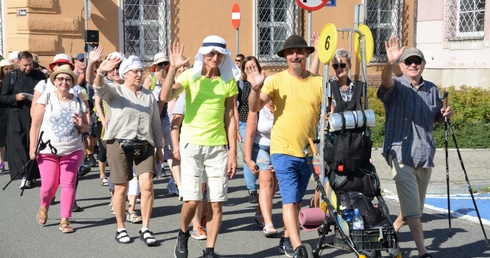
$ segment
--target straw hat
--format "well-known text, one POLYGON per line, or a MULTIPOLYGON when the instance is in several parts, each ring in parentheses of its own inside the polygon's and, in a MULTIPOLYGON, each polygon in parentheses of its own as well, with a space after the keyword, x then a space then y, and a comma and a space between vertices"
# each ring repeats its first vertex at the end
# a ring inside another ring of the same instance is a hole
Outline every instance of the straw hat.
POLYGON ((66 64, 68 65, 63 65, 58 68, 57 70, 52 73, 51 72, 50 78, 51 84, 52 82, 54 86, 54 81, 57 75, 60 74, 67 74, 72 78, 73 82, 73 86, 77 84, 78 77, 72 70, 70 66, 70 65, 66 64))

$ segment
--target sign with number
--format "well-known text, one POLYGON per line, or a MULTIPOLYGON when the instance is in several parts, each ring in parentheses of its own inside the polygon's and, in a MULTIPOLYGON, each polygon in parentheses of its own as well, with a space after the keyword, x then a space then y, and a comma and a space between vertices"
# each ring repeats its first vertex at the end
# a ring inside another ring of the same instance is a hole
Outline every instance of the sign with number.
MULTIPOLYGON (((364 35, 364 45, 365 49, 366 61, 365 59, 366 64, 370 62, 374 54, 374 41, 371 30, 368 26, 364 24, 360 24, 357 29, 358 30, 364 35)), ((358 33, 354 33, 354 47, 357 57, 358 61, 362 62, 361 55, 360 42, 360 38, 358 33)))
POLYGON ((232 8, 232 13, 231 18, 232 26, 236 29, 238 29, 240 24, 240 8, 238 4, 236 3, 235 3, 232 8))
POLYGON ((320 61, 324 64, 325 64, 329 63, 333 56, 336 50, 337 46, 337 30, 335 25, 331 23, 330 23, 328 24, 327 24, 323 27, 319 37, 317 49, 318 49, 318 54, 320 61))
POLYGON ((318 10, 325 6, 328 1, 329 0, 296 0, 297 4, 302 8, 308 11, 313 11, 318 10))

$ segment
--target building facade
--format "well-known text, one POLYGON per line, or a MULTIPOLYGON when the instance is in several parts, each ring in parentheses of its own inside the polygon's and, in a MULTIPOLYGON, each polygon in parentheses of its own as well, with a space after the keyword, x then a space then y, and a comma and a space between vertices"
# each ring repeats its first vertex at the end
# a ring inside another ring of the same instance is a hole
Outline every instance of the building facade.
MULTIPOLYGON (((398 36, 404 45, 419 47, 427 56, 426 77, 442 86, 458 85, 485 86, 485 80, 475 81, 488 73, 490 66, 482 54, 490 51, 488 9, 485 0, 441 0, 429 1, 407 0, 357 0, 351 1, 329 0, 326 6, 311 12, 304 10, 294 0, 207 0, 203 1, 187 0, 119 0, 77 1, 35 0, 2 0, 2 8, 0 52, 6 55, 11 51, 27 49, 39 55, 41 64, 48 64, 56 53, 66 53, 72 55, 85 51, 85 30, 98 30, 99 38, 97 44, 105 46, 105 54, 115 51, 123 52, 127 56, 133 54, 138 55, 148 66, 156 52, 166 52, 169 42, 180 41, 186 45, 185 55, 191 58, 195 55, 205 36, 218 35, 227 40, 228 48, 234 55, 238 53, 256 56, 269 74, 283 70, 286 64, 284 60, 275 55, 289 35, 298 34, 307 39, 312 32, 320 32, 326 24, 331 23, 338 28, 356 28, 361 23, 366 24, 371 30, 374 41, 374 53, 367 70, 369 85, 379 85, 381 69, 386 59, 384 43, 392 34, 398 36), (231 23, 231 10, 234 3, 240 6, 240 26, 236 30, 231 23), (466 18, 464 30, 457 26, 461 16, 467 17, 468 8, 475 18, 466 18), (478 37, 460 37, 458 30, 469 31, 476 30, 478 37), (461 66, 468 70, 459 74, 455 73, 461 66), (479 74, 469 75, 471 68, 477 69, 479 74)), ((339 32, 337 47, 353 51, 353 37, 351 33, 339 32)), ((353 55, 352 78, 361 78, 361 66, 353 55)), ((332 69, 326 69, 327 74, 333 74, 332 69)))

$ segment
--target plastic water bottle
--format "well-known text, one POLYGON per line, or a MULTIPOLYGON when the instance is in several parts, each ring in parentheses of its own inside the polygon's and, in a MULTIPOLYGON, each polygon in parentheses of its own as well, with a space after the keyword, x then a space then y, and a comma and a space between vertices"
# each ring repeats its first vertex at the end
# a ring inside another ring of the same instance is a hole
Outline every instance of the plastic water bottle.
POLYGON ((348 224, 350 229, 352 229, 352 223, 354 215, 354 211, 351 209, 344 208, 342 211, 342 217, 348 224))
POLYGON ((362 216, 360 214, 358 209, 356 208, 354 211, 354 215, 352 220, 353 230, 364 230, 364 224, 362 216))

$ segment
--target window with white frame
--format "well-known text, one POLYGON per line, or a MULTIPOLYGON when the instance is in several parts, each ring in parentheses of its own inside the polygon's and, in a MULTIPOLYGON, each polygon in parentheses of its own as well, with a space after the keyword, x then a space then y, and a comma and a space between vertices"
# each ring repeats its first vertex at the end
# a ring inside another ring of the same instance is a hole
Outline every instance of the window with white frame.
POLYGON ((256 0, 256 10, 257 24, 256 39, 257 43, 256 56, 261 63, 269 65, 281 64, 285 61, 276 55, 276 52, 282 48, 285 40, 291 35, 296 34, 297 28, 297 5, 294 1, 288 0, 256 0))
POLYGON ((169 31, 170 11, 170 0, 123 0, 123 35, 124 49, 123 51, 126 56, 135 55, 139 57, 145 65, 149 65, 153 60, 153 56, 159 52, 167 53, 167 44, 171 35, 166 35, 169 31))
POLYGON ((393 35, 399 38, 401 37, 401 23, 402 25, 401 7, 403 3, 403 0, 368 0, 366 3, 367 16, 366 14, 366 24, 371 30, 374 41, 374 54, 371 62, 386 62, 387 58, 386 55, 386 51, 384 43, 393 35))
POLYGON ((447 20, 447 24, 448 40, 454 40, 482 39, 484 36, 485 12, 486 0, 449 0, 446 2, 447 20))

